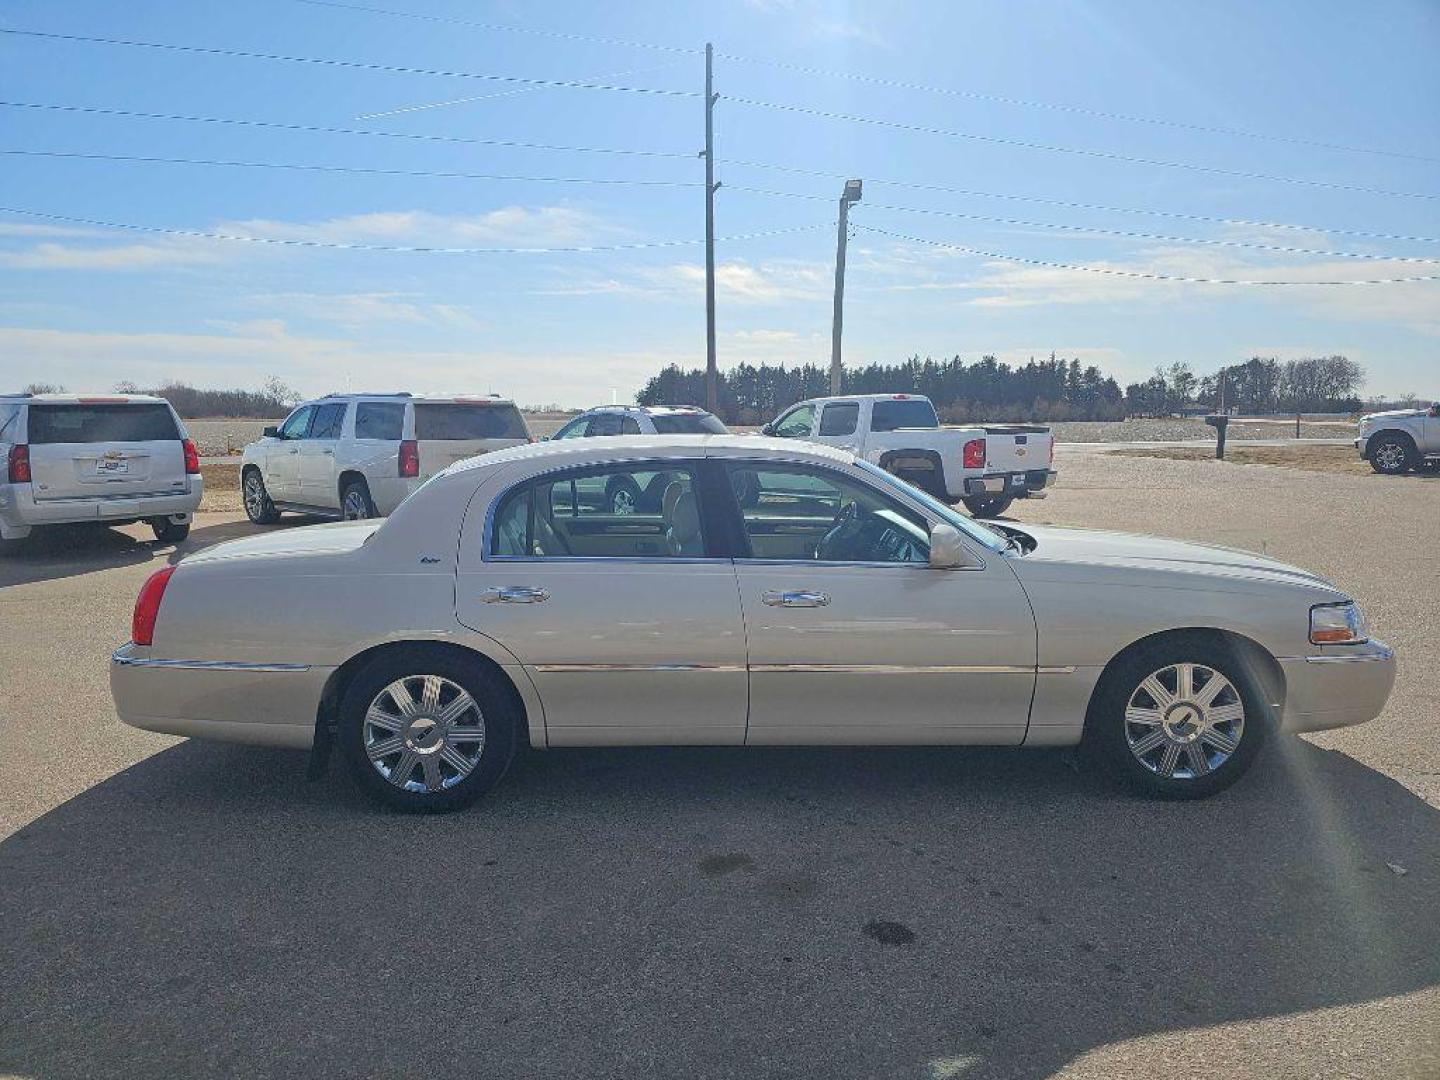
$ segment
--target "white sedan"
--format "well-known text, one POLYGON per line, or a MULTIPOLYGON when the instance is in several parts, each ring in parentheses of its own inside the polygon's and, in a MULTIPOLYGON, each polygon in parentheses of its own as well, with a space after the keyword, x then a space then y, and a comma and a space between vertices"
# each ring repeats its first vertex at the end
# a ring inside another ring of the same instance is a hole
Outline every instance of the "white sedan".
POLYGON ((335 746, 362 787, 392 805, 441 809, 467 804, 500 780, 522 738, 533 746, 971 744, 1050 747, 1081 744, 1118 779, 1154 796, 1209 796, 1243 775, 1275 729, 1311 730, 1365 722, 1382 711, 1394 678, 1393 652, 1369 636, 1355 602, 1323 578, 1252 553, 1136 536, 1046 527, 985 528, 871 465, 831 448, 751 436, 645 436, 553 442, 504 450, 454 465, 425 484, 388 519, 271 532, 215 546, 152 575, 136 603, 132 640, 113 655, 112 689, 121 720, 154 731, 311 750, 317 768, 335 746), (604 499, 617 478, 664 493, 654 512, 616 514, 604 499))

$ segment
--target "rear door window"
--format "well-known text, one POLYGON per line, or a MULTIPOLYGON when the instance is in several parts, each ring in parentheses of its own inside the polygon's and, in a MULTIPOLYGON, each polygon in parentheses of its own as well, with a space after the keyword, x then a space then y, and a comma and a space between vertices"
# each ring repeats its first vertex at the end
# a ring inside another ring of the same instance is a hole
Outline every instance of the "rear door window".
POLYGON ((822 413, 819 435, 824 436, 841 436, 853 434, 857 428, 859 406, 857 402, 841 402, 826 405, 822 413))
POLYGON ((387 402, 361 402, 356 405, 355 438, 394 441, 400 440, 402 436, 405 406, 399 403, 387 402))
POLYGON ((617 414, 597 414, 591 418, 588 435, 592 437, 609 436, 616 436, 621 434, 621 417, 617 414))
POLYGON ((31 444, 128 442, 176 441, 181 437, 169 406, 158 404, 37 404, 30 405, 28 440, 31 444))
POLYGON ((640 428, 637 420, 634 417, 628 416, 623 417, 620 434, 625 435, 636 435, 641 434, 640 428))
POLYGON ((343 403, 331 403, 320 406, 308 437, 314 439, 339 439, 347 405, 343 403))
POLYGON ((528 433, 518 409, 512 404, 487 404, 436 403, 415 405, 416 439, 424 441, 451 441, 494 439, 527 440, 528 433))

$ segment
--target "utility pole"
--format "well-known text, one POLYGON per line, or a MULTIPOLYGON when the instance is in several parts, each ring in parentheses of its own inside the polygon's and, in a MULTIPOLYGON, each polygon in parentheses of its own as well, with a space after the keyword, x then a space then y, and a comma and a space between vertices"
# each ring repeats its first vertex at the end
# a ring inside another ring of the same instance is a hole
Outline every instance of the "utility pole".
POLYGON ((832 334, 832 352, 830 370, 830 395, 841 395, 842 369, 841 349, 843 318, 843 302, 848 232, 848 212, 850 204, 861 201, 862 183, 858 178, 846 182, 839 201, 838 227, 832 334))
POLYGON ((718 411, 718 377, 716 351, 716 335, 714 195, 718 186, 714 180, 714 163, 713 112, 717 96, 713 92, 713 46, 707 42, 705 52, 705 149, 702 155, 705 159, 706 301, 707 361, 706 366, 706 407, 712 414, 718 411))

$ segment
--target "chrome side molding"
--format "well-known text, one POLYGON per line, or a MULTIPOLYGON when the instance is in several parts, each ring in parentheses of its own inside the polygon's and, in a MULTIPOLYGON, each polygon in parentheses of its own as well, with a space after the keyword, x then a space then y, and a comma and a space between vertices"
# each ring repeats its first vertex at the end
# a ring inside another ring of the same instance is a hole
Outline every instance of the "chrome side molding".
POLYGON ((115 666, 184 670, 264 672, 301 672, 310 670, 312 665, 274 662, 259 662, 139 658, 125 654, 122 650, 113 654, 111 660, 115 666))

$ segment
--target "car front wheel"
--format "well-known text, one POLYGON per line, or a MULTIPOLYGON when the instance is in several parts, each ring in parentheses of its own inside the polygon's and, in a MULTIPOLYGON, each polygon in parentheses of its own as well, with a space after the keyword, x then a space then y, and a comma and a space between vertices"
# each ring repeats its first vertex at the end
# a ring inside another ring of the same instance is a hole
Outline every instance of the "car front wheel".
POLYGON ((1402 436, 1392 435, 1381 435, 1372 440, 1369 449, 1369 456, 1372 469, 1376 472, 1387 475, 1395 475, 1402 474, 1416 466, 1416 454, 1412 443, 1402 436))
POLYGON ((269 497, 259 470, 252 467, 244 472, 242 483, 242 499, 247 518, 254 524, 271 524, 279 519, 280 514, 269 497))
POLYGON ((506 693, 474 663, 444 649, 408 648, 381 655, 358 674, 342 697, 337 735, 355 781, 369 795, 391 806, 405 810, 438 811, 457 809, 473 803, 501 779, 514 754, 519 723, 506 693))
POLYGON ((1142 647, 1106 671, 1096 691, 1086 723, 1085 745, 1092 757, 1116 779, 1140 793, 1167 799, 1199 799, 1223 790, 1247 771, 1262 747, 1273 720, 1261 682, 1246 657, 1223 642, 1189 637, 1142 647))

